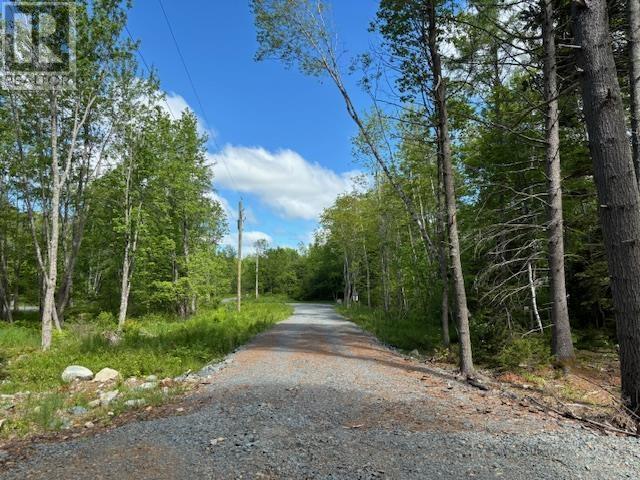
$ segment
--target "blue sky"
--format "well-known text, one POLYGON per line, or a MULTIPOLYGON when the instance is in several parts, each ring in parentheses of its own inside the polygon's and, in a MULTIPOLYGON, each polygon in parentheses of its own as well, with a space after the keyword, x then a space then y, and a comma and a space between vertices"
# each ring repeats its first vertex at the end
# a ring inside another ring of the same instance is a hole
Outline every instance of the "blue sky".
MULTIPOLYGON (((188 105, 202 119, 208 119, 206 128, 215 133, 215 141, 210 141, 208 147, 211 158, 216 161, 214 186, 231 215, 235 215, 238 199, 243 195, 247 211, 247 244, 266 233, 274 245, 295 246, 301 241, 308 242, 315 227, 317 215, 323 206, 329 205, 338 193, 350 188, 350 176, 360 167, 352 162, 350 141, 356 131, 334 86, 329 81, 306 77, 296 70, 288 70, 275 61, 257 63, 253 59, 257 47, 255 30, 248 0, 162 0, 205 111, 201 110, 182 65, 157 0, 136 0, 130 13, 128 26, 133 36, 141 41, 140 49, 147 62, 156 68, 172 109, 177 112, 188 105)), ((366 29, 375 15, 377 0, 340 0, 333 2, 333 17, 342 43, 350 56, 366 51, 372 38, 366 29)), ((356 77, 347 80, 358 108, 367 108, 367 99, 356 84, 356 77)), ((235 236, 235 217, 229 219, 231 237, 235 236)))

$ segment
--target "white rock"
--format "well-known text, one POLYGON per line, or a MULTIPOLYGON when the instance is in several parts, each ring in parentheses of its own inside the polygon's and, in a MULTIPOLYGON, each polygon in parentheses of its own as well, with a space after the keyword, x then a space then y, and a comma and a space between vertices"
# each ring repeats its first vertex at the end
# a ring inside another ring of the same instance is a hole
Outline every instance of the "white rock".
POLYGON ((126 386, 130 388, 135 386, 136 385, 138 380, 137 379, 136 377, 130 377, 126 379, 124 383, 125 385, 126 386))
POLYGON ((76 365, 73 365, 66 367, 61 376, 62 380, 67 383, 69 383, 77 379, 80 380, 91 380, 93 377, 93 372, 87 368, 82 366, 76 365))
POLYGON ((95 399, 97 400, 90 401, 88 404, 89 408, 96 408, 100 406, 101 404, 101 400, 99 399, 95 399))
POLYGON ((98 372, 95 376, 93 380, 95 382, 104 383, 117 381, 121 378, 121 374, 116 370, 109 368, 104 368, 98 372))
POLYGON ((131 408, 140 406, 144 406, 147 402, 143 399, 133 399, 125 402, 125 406, 131 408))
POLYGON ((71 408, 70 407, 69 411, 72 415, 79 416, 83 415, 87 413, 87 409, 81 406, 75 406, 71 408))
POLYGON ((156 382, 158 381, 158 377, 155 375, 150 375, 145 378, 146 382, 156 382))
POLYGON ((134 390, 137 391, 151 390, 157 387, 157 383, 155 382, 145 382, 140 385, 135 387, 134 390))
POLYGON ((100 394, 99 399, 100 403, 102 406, 106 406, 113 402, 118 396, 120 391, 116 390, 112 390, 114 391, 108 391, 100 394))

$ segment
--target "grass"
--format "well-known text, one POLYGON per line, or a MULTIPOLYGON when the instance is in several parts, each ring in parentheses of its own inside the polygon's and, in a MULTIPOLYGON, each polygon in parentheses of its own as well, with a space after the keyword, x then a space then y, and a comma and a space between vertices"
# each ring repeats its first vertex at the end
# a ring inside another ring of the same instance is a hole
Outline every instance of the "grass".
POLYGON ((12 400, 0 399, 0 438, 24 437, 34 433, 52 432, 91 420, 100 424, 109 424, 116 416, 132 408, 126 405, 127 400, 142 400, 145 408, 157 406, 186 391, 186 385, 170 381, 167 387, 140 391, 131 388, 122 380, 107 388, 118 388, 120 396, 107 407, 90 408, 85 415, 73 416, 68 413, 70 407, 87 407, 89 402, 97 398, 96 385, 91 382, 69 385, 62 383, 60 376, 66 365, 77 364, 90 368, 94 373, 105 367, 117 369, 124 379, 134 376, 138 378, 153 374, 159 378, 174 377, 190 370, 195 371, 210 362, 218 360, 265 329, 292 314, 292 307, 285 304, 282 298, 265 297, 259 301, 251 300, 244 301, 242 312, 237 314, 234 303, 204 310, 186 320, 166 315, 153 314, 129 320, 119 343, 113 346, 105 334, 115 331, 116 325, 112 315, 102 313, 91 321, 71 322, 66 325, 63 332, 55 335, 52 349, 47 352, 40 351, 40 328, 36 318, 26 318, 12 324, 0 324, 0 394, 20 393, 12 400))
POLYGON ((267 300, 263 302, 244 302, 242 314, 235 312, 232 305, 202 311, 185 321, 165 315, 150 315, 134 320, 129 320, 121 342, 116 346, 110 344, 103 334, 106 330, 115 330, 115 324, 107 325, 102 321, 97 325, 89 323, 68 324, 62 334, 56 334, 52 349, 48 352, 39 351, 39 327, 38 323, 22 322, 11 325, 3 324, 0 328, 0 381, 0 393, 14 393, 20 391, 40 392, 55 389, 62 385, 60 376, 65 367, 72 364, 80 364, 96 372, 105 367, 115 368, 125 377, 154 374, 161 378, 175 376, 190 370, 197 370, 207 363, 222 357, 260 332, 291 314, 291 307, 277 301, 267 300))
POLYGON ((434 351, 441 343, 441 336, 440 327, 428 319, 415 315, 402 316, 396 312, 385 313, 381 310, 358 306, 347 307, 343 306, 337 306, 338 312, 386 343, 402 350, 408 351, 417 350, 422 353, 428 353, 434 351))

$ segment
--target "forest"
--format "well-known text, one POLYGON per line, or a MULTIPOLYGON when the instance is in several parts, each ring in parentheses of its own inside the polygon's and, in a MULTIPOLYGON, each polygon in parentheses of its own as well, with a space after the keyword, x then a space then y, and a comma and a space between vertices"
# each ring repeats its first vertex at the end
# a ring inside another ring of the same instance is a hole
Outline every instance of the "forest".
POLYGON ((369 28, 371 51, 350 52, 332 23, 330 6, 315 0, 251 0, 258 42, 256 61, 277 61, 333 88, 354 125, 353 158, 362 173, 353 186, 322 213, 313 243, 292 248, 259 241, 241 261, 241 294, 255 298, 248 315, 234 314, 219 303, 237 289, 237 251, 221 243, 231 221, 215 195, 215 179, 206 157, 207 139, 194 113, 175 114, 168 105, 156 74, 138 54, 138 43, 127 30, 127 7, 119 0, 77 1, 77 68, 75 89, 39 92, 0 90, 0 335, 0 379, 8 377, 2 391, 51 387, 65 362, 96 348, 96 366, 109 354, 124 372, 141 375, 153 367, 174 375, 185 365, 200 367, 213 351, 218 357, 289 314, 283 299, 337 302, 341 312, 395 347, 424 352, 440 351, 469 381, 477 380, 478 366, 514 370, 533 363, 552 366, 560 377, 584 365, 583 351, 603 350, 618 357, 621 399, 630 416, 640 413, 640 8, 637 1, 493 0, 454 1, 381 0, 369 28), (121 353, 141 343, 145 322, 168 342, 158 342, 151 364, 121 353), (72 340, 79 324, 97 328, 88 344, 72 340), (185 364, 170 356, 176 345, 171 328, 180 332, 185 364), (353 84, 367 95, 367 105, 354 104, 353 84), (23 334, 35 360, 21 358, 23 334), (210 332, 209 318, 220 319, 220 331, 210 332), (204 332, 216 338, 202 345, 204 332))
MULTIPOLYGON (((64 373, 69 368, 115 371, 120 381, 132 376, 134 383, 110 396, 109 403, 119 394, 119 413, 127 410, 126 404, 162 403, 184 388, 165 385, 166 393, 159 396, 156 383, 146 399, 134 388, 136 379, 177 376, 217 360, 291 312, 282 302, 247 305, 241 314, 219 305, 230 292, 236 252, 222 248, 221 239, 227 231, 227 217, 213 190, 213 170, 206 156, 207 136, 198 117, 188 109, 181 114, 172 109, 160 84, 157 72, 148 65, 126 24, 131 3, 114 0, 75 1, 75 88, 25 89, 0 89, 0 436, 8 437, 71 427, 68 409, 87 410, 90 391, 68 391, 64 373)), ((26 38, 16 37, 26 49, 35 48, 26 38)), ((107 419, 115 404, 97 414, 107 419)), ((69 39, 55 38, 66 49, 69 39)), ((52 15, 66 14, 50 6, 52 15)))
POLYGON ((323 213, 314 244, 306 250, 301 295, 340 298, 344 307, 385 313, 387 336, 403 337, 408 345, 426 344, 423 325, 439 326, 441 346, 455 342, 461 374, 474 377, 474 357, 486 363, 522 349, 525 357, 533 351, 565 374, 576 364, 576 346, 606 344, 619 351, 623 399, 634 412, 640 407, 640 261, 638 243, 640 220, 638 181, 640 177, 640 15, 637 1, 452 1, 382 0, 370 27, 372 48, 348 62, 345 47, 331 20, 330 7, 322 2, 256 0, 252 1, 258 32, 257 60, 277 60, 312 77, 326 79, 341 97, 358 133, 353 140, 354 159, 366 170, 362 182, 323 213), (357 76, 359 86, 370 95, 370 106, 363 112, 347 87, 346 76, 357 76))

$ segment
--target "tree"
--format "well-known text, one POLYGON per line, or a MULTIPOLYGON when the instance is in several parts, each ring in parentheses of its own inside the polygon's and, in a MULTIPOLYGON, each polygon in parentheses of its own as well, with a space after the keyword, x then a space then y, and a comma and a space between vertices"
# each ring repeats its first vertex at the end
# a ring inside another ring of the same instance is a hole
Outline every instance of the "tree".
MULTIPOLYGON (((333 42, 333 35, 326 27, 324 15, 326 7, 322 1, 294 0, 254 0, 252 4, 258 30, 260 48, 256 58, 261 59, 275 56, 288 65, 297 63, 304 73, 315 75, 325 72, 332 79, 344 99, 348 113, 354 121, 378 165, 403 202, 419 229, 426 248, 435 252, 435 247, 413 200, 406 194, 389 168, 378 146, 358 113, 342 80, 333 42)), ((465 376, 472 376, 474 372, 470 341, 466 295, 460 257, 460 248, 457 229, 456 204, 446 103, 445 80, 442 76, 438 44, 435 3, 426 2, 424 15, 429 21, 429 31, 425 33, 433 63, 435 83, 434 96, 438 114, 438 130, 441 141, 444 186, 448 217, 450 252, 453 270, 461 350, 460 369, 465 376)), ((349 268, 345 256, 345 269, 349 268)))
POLYGON ((609 22, 606 3, 597 1, 573 1, 573 17, 579 63, 581 69, 582 97, 600 209, 600 215, 609 270, 620 352, 620 357, 623 399, 635 413, 640 412, 640 298, 640 196, 632 162, 632 157, 626 130, 623 103, 610 41, 609 22))
POLYGON ((560 132, 558 104, 558 97, 556 53, 553 0, 541 0, 544 59, 543 63, 544 91, 544 100, 547 107, 545 118, 546 157, 548 184, 548 205, 549 224, 548 228, 549 244, 549 265, 552 301, 551 308, 551 319, 553 331, 552 349, 556 360, 565 370, 575 359, 569 317, 565 279, 563 221, 560 151, 560 132))
POLYGON ((632 150, 636 176, 640 184, 640 0, 627 0, 629 49, 629 75, 631 120, 632 150))

